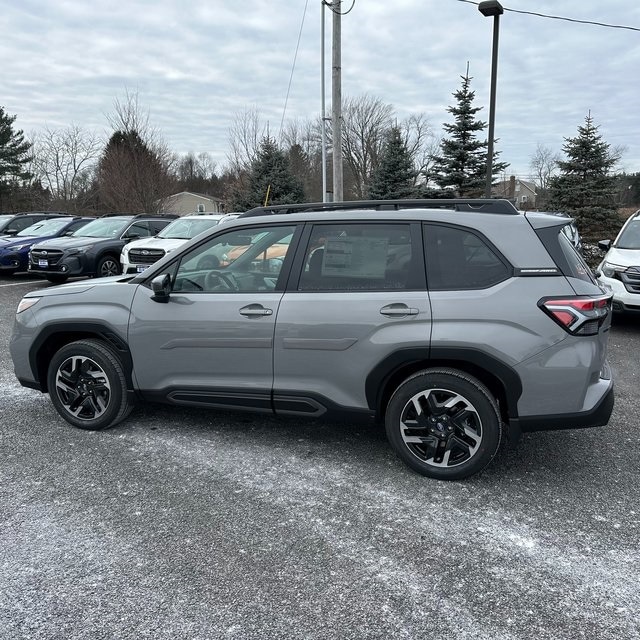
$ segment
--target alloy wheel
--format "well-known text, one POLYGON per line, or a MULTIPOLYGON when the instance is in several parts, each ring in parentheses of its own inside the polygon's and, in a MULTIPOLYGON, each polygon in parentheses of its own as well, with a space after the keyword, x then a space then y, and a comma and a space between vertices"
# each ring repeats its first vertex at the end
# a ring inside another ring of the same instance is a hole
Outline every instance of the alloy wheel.
POLYGON ((111 396, 111 389, 108 378, 104 370, 93 359, 83 356, 71 356, 62 362, 56 372, 55 379, 56 393, 65 410, 77 419, 84 420, 94 420, 104 414, 108 407, 111 396))
POLYGON ((469 400, 456 392, 445 389, 427 389, 416 394, 406 403, 401 413, 400 424, 401 437, 408 450, 422 462, 431 466, 443 468, 453 467, 469 461, 476 453, 481 445, 483 433, 482 423, 478 411, 469 400))

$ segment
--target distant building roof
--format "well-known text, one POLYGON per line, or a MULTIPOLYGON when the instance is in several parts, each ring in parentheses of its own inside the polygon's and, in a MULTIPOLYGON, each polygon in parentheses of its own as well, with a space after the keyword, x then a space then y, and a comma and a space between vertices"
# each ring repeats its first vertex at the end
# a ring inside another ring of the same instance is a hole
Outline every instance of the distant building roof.
POLYGON ((217 197, 208 194, 204 194, 185 191, 168 196, 167 198, 176 198, 180 196, 185 195, 195 196, 201 198, 206 199, 212 202, 216 202, 220 203, 224 201, 217 197))

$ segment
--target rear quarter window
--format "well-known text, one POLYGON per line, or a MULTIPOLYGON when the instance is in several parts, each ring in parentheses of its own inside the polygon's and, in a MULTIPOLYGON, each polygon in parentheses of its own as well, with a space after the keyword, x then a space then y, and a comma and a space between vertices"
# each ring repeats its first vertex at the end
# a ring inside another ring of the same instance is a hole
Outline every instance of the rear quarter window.
POLYGON ((468 229, 439 225, 426 224, 423 228, 428 287, 432 290, 455 290, 488 288, 510 277, 514 273, 510 264, 483 238, 468 229))
POLYGON ((554 227, 535 230, 537 234, 557 266, 561 273, 567 277, 571 277, 595 284, 597 284, 596 280, 591 270, 579 252, 562 231, 562 227, 554 227))

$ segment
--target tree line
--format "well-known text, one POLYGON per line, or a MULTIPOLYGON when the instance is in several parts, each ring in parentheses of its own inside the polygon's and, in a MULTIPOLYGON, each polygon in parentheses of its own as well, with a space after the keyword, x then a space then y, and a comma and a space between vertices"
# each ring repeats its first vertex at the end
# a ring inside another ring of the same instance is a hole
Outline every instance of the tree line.
MULTIPOLYGON (((0 211, 45 209, 97 214, 105 212, 139 213, 162 210, 165 197, 182 190, 221 197, 229 211, 245 210, 253 206, 323 200, 322 152, 322 129, 325 124, 321 118, 289 121, 275 138, 257 108, 248 108, 236 114, 229 130, 227 164, 220 168, 208 153, 189 153, 181 157, 172 152, 138 101, 138 95, 127 93, 122 100, 116 100, 108 120, 112 133, 105 144, 94 134, 74 125, 61 129, 45 128, 29 140, 15 125, 16 117, 0 107, 0 211)), ((393 106, 369 95, 345 99, 343 107, 344 198, 349 200, 482 196, 486 179, 487 157, 486 122, 480 120, 468 69, 447 110, 450 120, 436 133, 424 113, 397 120, 393 106)), ((538 208, 565 211, 576 218, 583 231, 596 233, 617 223, 617 208, 640 203, 640 174, 615 173, 624 149, 611 147, 602 138, 590 112, 574 137, 565 137, 561 155, 539 144, 530 162, 539 194, 538 208)), ((496 150, 493 160, 493 180, 506 175, 508 164, 500 160, 496 150)), ((329 153, 326 173, 331 191, 331 157, 329 153)), ((331 146, 331 127, 325 127, 328 150, 331 146)))

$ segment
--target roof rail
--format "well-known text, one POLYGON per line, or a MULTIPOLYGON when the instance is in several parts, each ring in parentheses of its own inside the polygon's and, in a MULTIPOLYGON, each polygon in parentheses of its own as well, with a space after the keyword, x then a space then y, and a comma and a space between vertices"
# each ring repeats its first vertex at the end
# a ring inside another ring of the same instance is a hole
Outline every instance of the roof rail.
POLYGON ((381 211, 407 209, 451 209, 457 211, 467 211, 515 215, 520 213, 507 199, 453 198, 451 199, 417 199, 395 200, 371 200, 340 202, 275 205, 266 207, 257 207, 240 214, 237 218, 321 211, 340 211, 362 209, 381 211))
POLYGON ((174 219, 180 217, 179 214, 173 213, 140 213, 133 216, 135 219, 140 218, 163 218, 174 219))
POLYGON ((141 218, 165 218, 174 219, 180 217, 178 214, 168 213, 140 213, 136 214, 128 213, 121 213, 114 212, 110 213, 106 213, 99 216, 97 216, 101 218, 116 217, 125 217, 134 219, 141 218))

